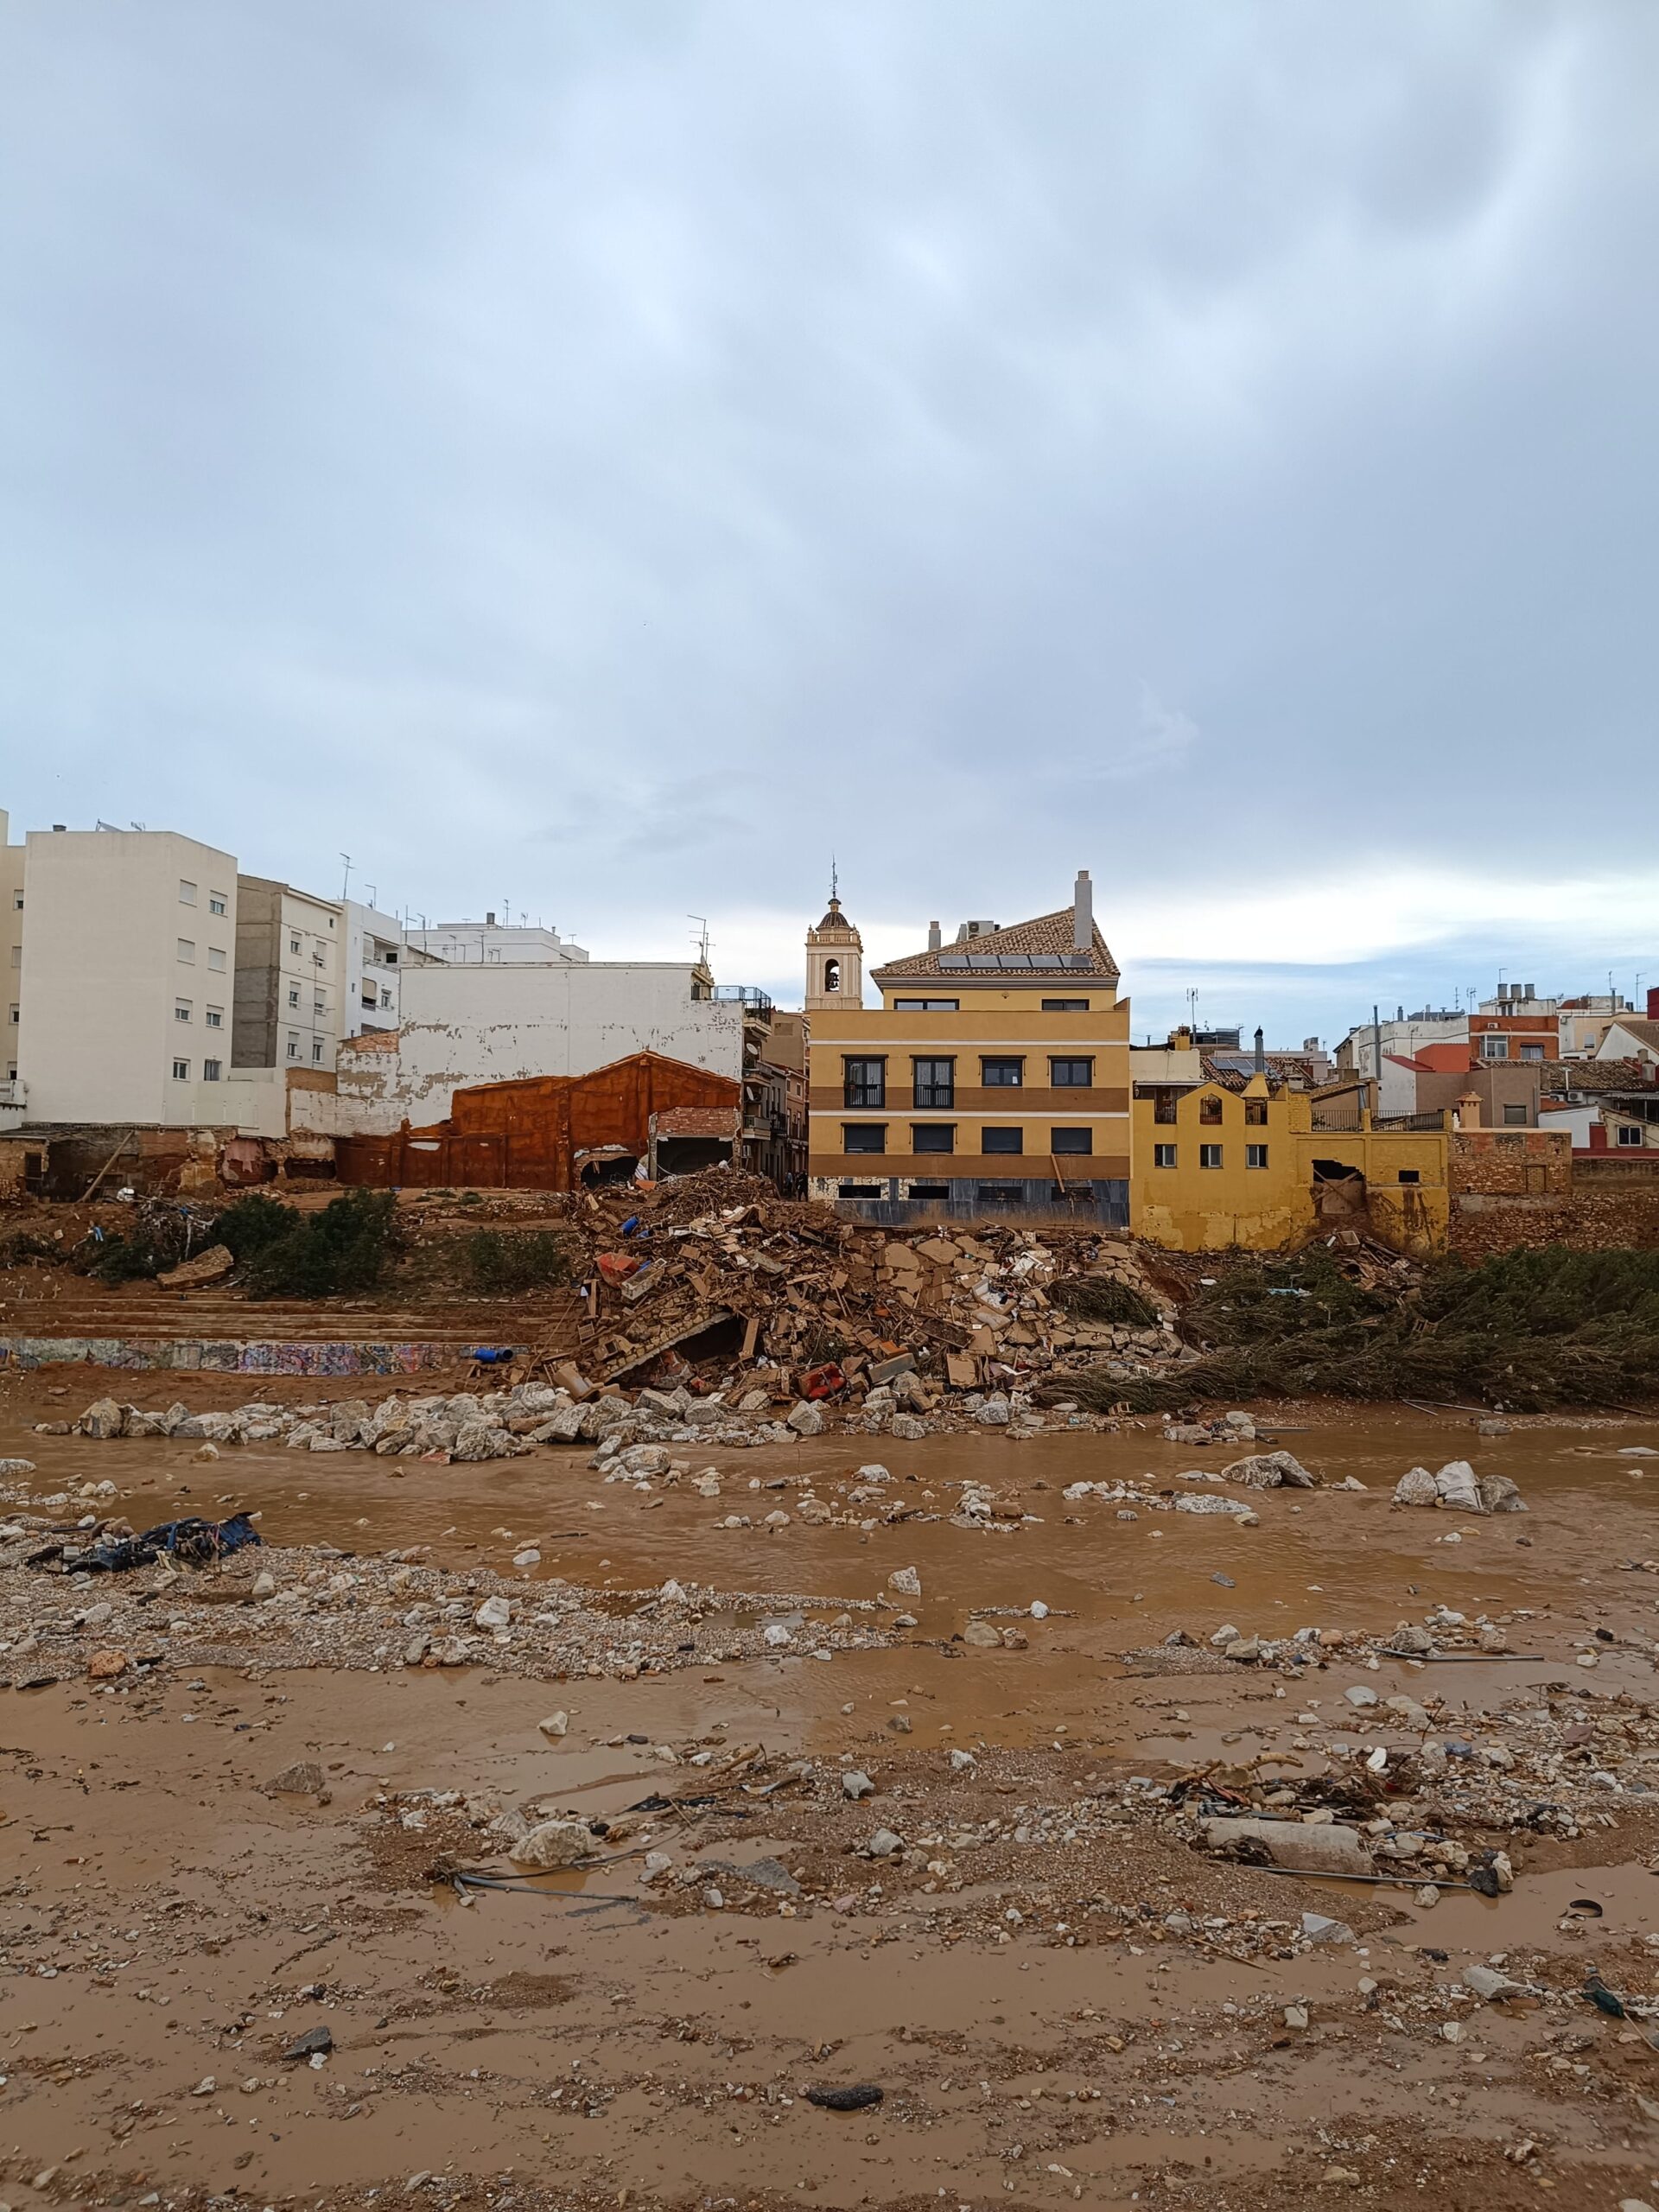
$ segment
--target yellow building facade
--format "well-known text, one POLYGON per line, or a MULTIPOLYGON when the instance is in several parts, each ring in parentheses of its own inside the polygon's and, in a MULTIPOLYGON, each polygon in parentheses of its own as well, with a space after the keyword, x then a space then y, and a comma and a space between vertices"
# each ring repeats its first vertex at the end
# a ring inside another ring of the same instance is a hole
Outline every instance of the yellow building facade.
POLYGON ((1130 1210, 1129 1004, 1117 996, 1118 969, 1093 919, 1091 886, 1086 871, 1078 876, 1071 906, 1014 925, 968 922, 948 946, 934 924, 927 949, 873 971, 880 1007, 862 1006, 858 936, 836 903, 809 938, 809 1191, 855 1216, 894 1220, 939 1216, 1079 1219, 1128 1227, 1130 1210))
POLYGON ((1139 1083, 1132 1104, 1131 1228, 1138 1236, 1182 1251, 1293 1249, 1333 1228, 1351 1227, 1415 1255, 1427 1256, 1446 1249, 1450 1205, 1447 1177, 1449 1114, 1435 1128, 1376 1128, 1369 1112, 1353 1109, 1354 1128, 1316 1128, 1319 1104, 1308 1093, 1274 1089, 1258 1074, 1239 1093, 1211 1080, 1187 1089, 1139 1083))

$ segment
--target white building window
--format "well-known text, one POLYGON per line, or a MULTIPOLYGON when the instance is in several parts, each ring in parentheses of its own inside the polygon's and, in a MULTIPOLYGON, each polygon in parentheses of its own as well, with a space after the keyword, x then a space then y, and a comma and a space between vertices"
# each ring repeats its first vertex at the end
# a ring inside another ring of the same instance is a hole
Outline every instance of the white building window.
POLYGON ((288 1002, 289 1008, 297 1009, 299 1005, 299 992, 297 987, 293 987, 289 989, 288 995, 288 1002))
POLYGON ((223 916, 227 913, 227 899, 225 893, 210 892, 208 902, 210 914, 223 916))
POLYGON ((1643 1132, 1640 1127, 1630 1124, 1619 1124, 1617 1128, 1617 1143, 1623 1147, 1641 1147, 1643 1142, 1643 1132))
POLYGON ((9 1018, 10 1026, 20 1026, 20 1006, 15 1003, 10 1006, 9 1018))
POLYGON ((188 1023, 192 1018, 192 1003, 181 999, 175 1001, 175 1022, 188 1023))
POLYGON ((226 951, 221 948, 209 947, 207 954, 207 965, 210 970, 222 972, 226 971, 226 951))
POLYGON ((188 1081, 190 1074, 190 1061, 187 1058, 175 1057, 172 1063, 172 1071, 173 1079, 176 1081, 188 1081))
POLYGON ((202 1072, 202 1079, 206 1082, 217 1082, 220 1080, 222 1064, 218 1058, 204 1058, 202 1072))
POLYGON ((289 942, 290 954, 298 955, 302 950, 301 939, 296 936, 290 936, 289 942))
POLYGON ((179 902, 194 906, 197 902, 197 886, 193 882, 181 880, 179 887, 179 902))
POLYGON ((300 1041, 297 1033, 289 1033, 287 1041, 287 1057, 290 1059, 298 1059, 300 1052, 300 1041))
POLYGON ((205 1008, 205 1026, 211 1029, 222 1029, 223 1017, 222 1008, 210 1005, 205 1008))
POLYGON ((382 988, 379 995, 379 1005, 382 1009, 390 1009, 392 1004, 392 995, 389 989, 382 988))
POLYGON ((312 1041, 312 1058, 314 1063, 321 1063, 324 1056, 325 1039, 315 1036, 312 1041))
POLYGON ((1503 1060, 1508 1058, 1508 1041, 1506 1034, 1489 1032, 1481 1035, 1481 1057, 1487 1060, 1503 1060))
POLYGON ((177 960, 181 964, 194 964, 195 960, 195 945, 193 940, 179 939, 177 943, 177 960))

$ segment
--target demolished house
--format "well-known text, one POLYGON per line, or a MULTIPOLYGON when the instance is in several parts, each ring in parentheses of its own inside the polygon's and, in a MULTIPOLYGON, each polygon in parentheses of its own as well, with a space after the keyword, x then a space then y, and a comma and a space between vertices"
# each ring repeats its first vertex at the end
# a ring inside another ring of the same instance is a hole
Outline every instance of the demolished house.
POLYGON ((644 1051, 579 1076, 550 1076, 457 1088, 447 1119, 416 1128, 406 1122, 389 1136, 341 1136, 334 1147, 340 1183, 386 1188, 497 1187, 564 1192, 610 1182, 688 1173, 734 1161, 741 1135, 742 1091, 739 1080, 644 1051))

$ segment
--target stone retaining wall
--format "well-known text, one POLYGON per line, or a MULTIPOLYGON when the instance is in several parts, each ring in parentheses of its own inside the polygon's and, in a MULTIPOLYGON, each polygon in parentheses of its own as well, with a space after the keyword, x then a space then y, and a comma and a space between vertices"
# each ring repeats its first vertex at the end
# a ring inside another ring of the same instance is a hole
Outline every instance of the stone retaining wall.
POLYGON ((53 1337, 0 1338, 0 1368, 30 1369, 60 1362, 105 1368, 305 1376, 399 1375, 453 1366, 467 1357, 467 1350, 451 1344, 327 1341, 304 1342, 53 1337))

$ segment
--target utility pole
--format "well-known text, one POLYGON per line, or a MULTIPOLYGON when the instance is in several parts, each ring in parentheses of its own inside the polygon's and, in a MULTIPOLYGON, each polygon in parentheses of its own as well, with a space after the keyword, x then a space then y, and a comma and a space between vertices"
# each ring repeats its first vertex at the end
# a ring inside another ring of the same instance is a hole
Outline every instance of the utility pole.
POLYGON ((351 855, 342 852, 340 855, 344 864, 344 874, 341 896, 342 901, 347 898, 349 888, 349 880, 353 864, 351 855))

